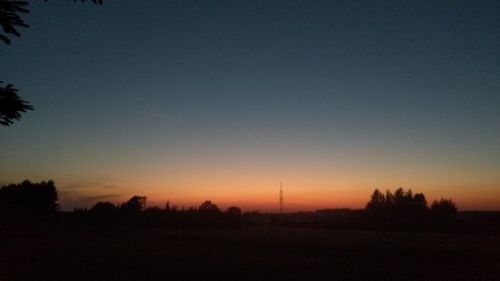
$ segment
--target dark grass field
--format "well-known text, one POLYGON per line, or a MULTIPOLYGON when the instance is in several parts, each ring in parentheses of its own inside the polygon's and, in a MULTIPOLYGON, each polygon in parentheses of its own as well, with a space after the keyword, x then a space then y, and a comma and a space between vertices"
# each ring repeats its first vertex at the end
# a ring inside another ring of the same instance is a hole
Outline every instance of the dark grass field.
POLYGON ((500 236, 484 235, 394 233, 280 228, 245 228, 241 230, 190 230, 89 228, 55 229, 40 231, 2 230, 0 242, 0 280, 206 280, 500 280, 500 236))

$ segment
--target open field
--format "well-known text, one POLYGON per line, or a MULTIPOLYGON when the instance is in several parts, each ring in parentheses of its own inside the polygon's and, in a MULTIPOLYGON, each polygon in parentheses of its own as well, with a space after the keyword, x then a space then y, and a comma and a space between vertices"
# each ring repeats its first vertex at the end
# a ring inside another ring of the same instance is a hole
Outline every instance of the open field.
POLYGON ((82 229, 3 233, 0 242, 0 280, 363 280, 496 280, 500 274, 500 236, 394 233, 387 233, 276 228, 248 228, 240 231, 216 230, 115 229, 86 228, 82 229))

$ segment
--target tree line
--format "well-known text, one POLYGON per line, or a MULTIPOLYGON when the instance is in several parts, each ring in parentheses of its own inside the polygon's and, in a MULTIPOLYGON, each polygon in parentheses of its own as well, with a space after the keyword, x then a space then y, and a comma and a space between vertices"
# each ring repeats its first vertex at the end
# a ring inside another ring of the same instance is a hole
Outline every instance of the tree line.
POLYGON ((40 222, 57 221, 69 224, 101 226, 199 228, 240 228, 244 225, 249 226, 255 225, 274 226, 361 229, 384 231, 437 231, 496 232, 500 231, 500 212, 483 213, 479 212, 467 213, 471 220, 458 222, 456 204, 450 199, 435 200, 429 207, 425 195, 400 188, 392 192, 388 190, 382 192, 376 188, 365 208, 361 210, 339 209, 326 209, 313 212, 302 212, 286 214, 276 214, 253 212, 242 213, 241 209, 235 206, 222 210, 213 202, 206 200, 197 207, 179 208, 167 201, 164 207, 147 207, 147 198, 143 196, 133 196, 127 201, 120 204, 114 204, 110 202, 99 202, 88 209, 76 209, 72 212, 61 212, 58 203, 58 193, 54 182, 49 180, 36 183, 27 180, 20 183, 5 185, 0 188, 0 225, 11 224, 31 224, 40 222))
POLYGON ((75 209, 73 213, 74 219, 80 223, 93 225, 118 226, 170 227, 195 228, 222 228, 237 229, 241 227, 242 223, 242 212, 240 208, 234 206, 230 207, 223 211, 214 203, 207 199, 197 207, 185 208, 179 209, 175 205, 171 206, 168 200, 164 208, 156 207, 146 207, 147 198, 143 196, 134 196, 126 202, 116 205, 110 202, 99 202, 89 209, 75 209))
POLYGON ((146 207, 147 198, 143 196, 133 196, 128 201, 116 205, 110 202, 99 202, 89 209, 76 209, 71 213, 60 212, 57 189, 53 180, 36 183, 26 180, 21 183, 5 185, 0 188, 0 224, 26 224, 53 221, 62 219, 66 222, 90 225, 109 226, 151 226, 174 227, 190 227, 195 228, 199 227, 212 228, 241 228, 242 213, 240 208, 233 206, 223 211, 215 204, 208 200, 203 202, 198 208, 180 209, 167 202, 164 208, 154 207, 146 207))
POLYGON ((384 194, 377 189, 372 193, 370 201, 366 205, 365 210, 366 212, 367 224, 372 228, 383 230, 423 231, 431 229, 436 230, 450 231, 456 222, 457 212, 456 204, 450 199, 445 199, 435 200, 429 207, 426 199, 424 193, 413 193, 410 188, 407 192, 402 188, 398 188, 393 194, 390 190, 386 190, 384 194))

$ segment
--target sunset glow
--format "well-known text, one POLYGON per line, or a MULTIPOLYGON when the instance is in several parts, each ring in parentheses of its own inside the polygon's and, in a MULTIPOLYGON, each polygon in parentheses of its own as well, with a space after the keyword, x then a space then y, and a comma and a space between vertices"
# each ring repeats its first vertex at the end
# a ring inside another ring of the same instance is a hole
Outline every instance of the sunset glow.
POLYGON ((375 188, 383 190, 401 187, 425 194, 428 202, 444 197, 453 199, 460 210, 500 210, 500 85, 498 16, 493 9, 480 5, 435 3, 429 11, 416 2, 394 10, 375 3, 363 6, 350 2, 316 1, 310 4, 294 1, 223 1, 215 5, 194 1, 166 1, 162 9, 138 1, 125 5, 111 0, 101 7, 69 5, 63 1, 33 2, 33 12, 26 16, 33 27, 25 31, 17 48, 2 48, 0 55, 0 78, 16 85, 35 108, 12 127, 0 128, 0 185, 29 179, 35 181, 53 179, 57 185, 62 209, 88 208, 100 201, 123 202, 134 195, 148 196, 148 206, 164 206, 167 200, 181 208, 195 207, 208 198, 223 208, 235 205, 246 211, 278 212, 279 182, 284 182, 285 212, 306 211, 327 208, 363 208, 375 188), (71 24, 60 25, 59 18, 72 18, 71 24))

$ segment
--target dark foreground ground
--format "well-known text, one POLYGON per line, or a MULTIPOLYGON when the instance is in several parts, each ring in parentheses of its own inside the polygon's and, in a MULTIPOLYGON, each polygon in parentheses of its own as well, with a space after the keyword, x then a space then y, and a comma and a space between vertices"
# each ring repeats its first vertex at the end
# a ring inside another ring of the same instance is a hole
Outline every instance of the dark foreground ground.
POLYGON ((275 228, 246 228, 242 230, 185 230, 80 228, 76 229, 56 229, 40 231, 1 230, 0 235, 0 280, 218 280, 500 280, 500 237, 493 235, 382 233, 373 232, 275 228))

